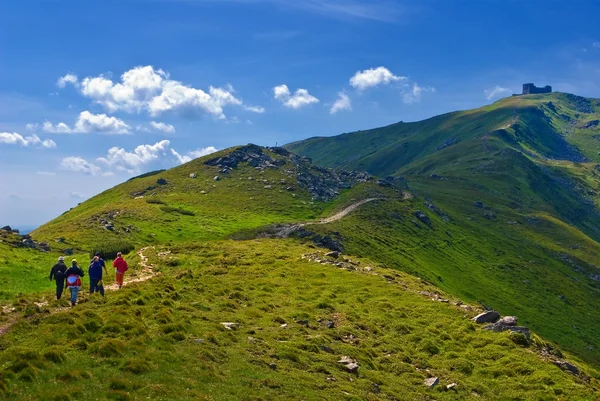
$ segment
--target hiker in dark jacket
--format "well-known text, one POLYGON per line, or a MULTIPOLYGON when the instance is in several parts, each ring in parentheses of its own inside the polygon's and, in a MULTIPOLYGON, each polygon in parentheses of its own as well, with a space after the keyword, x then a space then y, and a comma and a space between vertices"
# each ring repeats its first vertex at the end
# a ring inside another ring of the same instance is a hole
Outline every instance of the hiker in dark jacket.
POLYGON ((50 272, 50 278, 49 276, 50 281, 55 280, 56 282, 56 297, 59 301, 63 292, 66 277, 65 274, 67 267, 64 262, 64 257, 60 256, 57 263, 53 266, 50 272))
POLYGON ((104 297, 104 289, 102 279, 102 269, 104 269, 104 272, 108 274, 104 260, 101 258, 99 253, 97 253, 91 261, 89 266, 90 288, 90 293, 99 292, 104 297))
POLYGON ((71 293, 71 306, 75 306, 77 301, 78 293, 82 285, 81 281, 81 277, 85 275, 83 271, 79 266, 76 259, 72 259, 72 266, 65 272, 67 287, 71 293))

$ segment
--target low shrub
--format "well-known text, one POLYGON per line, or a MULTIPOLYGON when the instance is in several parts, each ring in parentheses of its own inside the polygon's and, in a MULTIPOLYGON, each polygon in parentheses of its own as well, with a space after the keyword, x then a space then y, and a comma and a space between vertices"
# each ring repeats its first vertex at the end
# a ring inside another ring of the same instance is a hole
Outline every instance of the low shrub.
POLYGON ((191 211, 180 208, 167 206, 163 206, 159 208, 164 212, 168 213, 172 213, 190 216, 195 216, 195 213, 191 211))
POLYGON ((118 251, 124 254, 128 253, 135 249, 134 245, 126 241, 115 240, 97 244, 92 247, 90 254, 91 259, 96 253, 100 254, 102 258, 107 259, 116 259, 118 251))
POLYGON ((166 202, 163 201, 158 199, 148 199, 145 201, 149 204, 159 204, 166 205, 166 202))
POLYGON ((66 358, 64 353, 59 350, 55 349, 52 349, 44 353, 44 358, 49 361, 57 364, 60 363, 64 362, 66 358))

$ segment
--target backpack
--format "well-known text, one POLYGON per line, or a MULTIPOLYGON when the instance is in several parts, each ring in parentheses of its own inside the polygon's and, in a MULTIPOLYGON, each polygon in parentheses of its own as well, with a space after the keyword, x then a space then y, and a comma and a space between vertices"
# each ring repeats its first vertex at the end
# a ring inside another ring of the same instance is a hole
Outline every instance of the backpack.
POLYGON ((70 274, 67 278, 67 287, 80 287, 81 285, 81 277, 75 274, 70 274))

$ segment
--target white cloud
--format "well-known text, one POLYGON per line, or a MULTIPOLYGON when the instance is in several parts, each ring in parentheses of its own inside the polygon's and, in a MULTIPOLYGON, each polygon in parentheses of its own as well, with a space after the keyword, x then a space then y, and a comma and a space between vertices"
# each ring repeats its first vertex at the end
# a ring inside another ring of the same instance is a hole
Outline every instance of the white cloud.
POLYGON ((330 114, 334 114, 338 112, 338 111, 347 110, 351 110, 352 108, 352 103, 350 98, 346 93, 342 92, 338 93, 338 98, 333 105, 330 110, 330 114))
POLYGON ((265 113, 265 111, 266 111, 264 107, 256 106, 244 106, 245 110, 256 113, 261 114, 265 113))
POLYGON ((264 112, 264 108, 255 106, 244 106, 242 100, 234 95, 235 91, 231 85, 227 85, 225 88, 210 86, 208 92, 186 85, 179 81, 170 79, 169 74, 160 69, 156 69, 152 66, 138 66, 127 71, 121 75, 121 82, 115 82, 103 75, 85 78, 81 81, 80 90, 82 95, 105 107, 108 111, 145 112, 153 116, 157 116, 167 112, 200 112, 208 114, 219 119, 225 119, 224 108, 228 106, 241 106, 250 111, 260 113, 264 112))
POLYGON ((403 99, 404 103, 410 104, 419 102, 421 98, 422 92, 435 92, 435 88, 427 86, 422 87, 415 82, 410 90, 403 95, 403 99))
POLYGON ((311 104, 319 102, 319 99, 309 94, 309 92, 305 89, 297 89, 293 95, 291 93, 287 85, 283 84, 273 88, 274 95, 274 99, 279 100, 286 107, 294 109, 298 109, 311 104))
POLYGON ((496 97, 500 96, 505 93, 510 93, 510 89, 508 88, 501 87, 497 85, 493 88, 484 90, 484 93, 488 101, 496 97))
POLYGON ((291 96, 291 93, 287 85, 283 84, 284 85, 280 85, 273 88, 274 94, 274 98, 278 100, 282 100, 291 96))
POLYGON ((148 164, 160 158, 160 155, 164 154, 170 146, 170 140, 163 140, 152 145, 140 145, 135 148, 133 152, 127 152, 124 148, 113 147, 109 149, 106 157, 97 158, 98 161, 115 168, 120 171, 134 171, 143 165, 148 164))
POLYGON ((82 193, 75 191, 68 191, 68 194, 70 198, 75 199, 84 199, 85 197, 82 193))
POLYGON ((37 175, 46 176, 56 176, 56 173, 54 172, 39 171, 38 173, 37 171, 37 175))
POLYGON ((600 48, 600 42, 595 42, 591 45, 596 48, 600 48))
POLYGON ((30 136, 24 137, 17 133, 0 132, 0 144, 19 145, 25 147, 33 146, 37 146, 45 148, 56 148, 56 143, 52 140, 42 140, 35 134, 30 136))
POLYGON ((95 133, 118 134, 125 134, 129 133, 131 127, 122 120, 118 118, 109 116, 105 114, 94 114, 88 111, 82 111, 77 120, 72 128, 62 122, 55 125, 47 121, 43 123, 42 128, 44 132, 53 133, 65 133, 69 134, 74 133, 95 133))
POLYGON ((175 133, 175 127, 172 125, 167 124, 162 122, 159 122, 151 121, 150 124, 156 131, 158 131, 166 133, 175 133))
POLYGON ((378 67, 356 72, 354 76, 350 80, 350 85, 356 89, 363 90, 383 84, 388 84, 392 82, 407 80, 407 77, 393 75, 390 70, 382 66, 378 67))
POLYGON ((98 175, 102 170, 97 166, 88 162, 84 158, 78 157, 68 157, 63 159, 60 164, 60 167, 65 170, 71 171, 78 172, 91 175, 98 175))
POLYGON ((187 154, 193 158, 197 158, 205 156, 214 153, 218 151, 219 150, 214 147, 210 146, 208 147, 202 148, 192 151, 187 154))
POLYGON ((57 80, 57 86, 60 88, 65 88, 67 84, 77 85, 78 83, 78 77, 74 74, 71 73, 67 73, 67 74, 57 80))
POLYGON ((172 154, 176 157, 180 164, 183 164, 189 162, 194 159, 208 155, 218 151, 215 147, 210 146, 210 147, 201 148, 194 151, 189 152, 185 155, 180 155, 175 149, 171 149, 172 154))
POLYGON ((31 131, 36 131, 39 126, 39 124, 35 123, 29 123, 27 124, 26 125, 26 129, 30 130, 31 131))

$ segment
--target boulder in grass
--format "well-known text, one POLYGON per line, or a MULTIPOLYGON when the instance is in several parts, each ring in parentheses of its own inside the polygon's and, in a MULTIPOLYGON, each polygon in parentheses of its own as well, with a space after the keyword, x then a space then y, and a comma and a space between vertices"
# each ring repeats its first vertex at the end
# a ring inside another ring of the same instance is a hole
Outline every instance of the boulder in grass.
POLYGON ((500 314, 498 312, 492 311, 487 311, 478 315, 471 319, 472 320, 477 323, 493 323, 497 322, 500 318, 500 314))

